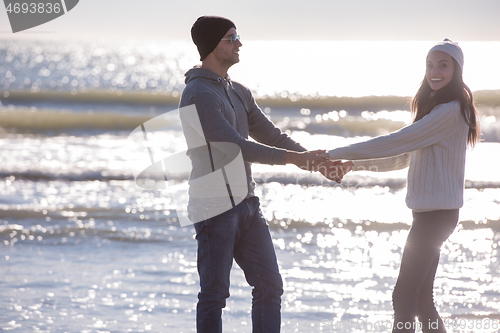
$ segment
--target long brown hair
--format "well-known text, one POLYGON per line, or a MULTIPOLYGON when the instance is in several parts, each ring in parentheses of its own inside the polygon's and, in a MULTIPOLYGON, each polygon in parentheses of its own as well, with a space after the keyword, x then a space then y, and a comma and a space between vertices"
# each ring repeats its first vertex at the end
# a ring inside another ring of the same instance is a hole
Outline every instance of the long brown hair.
POLYGON ((469 127, 467 139, 467 144, 473 147, 480 139, 480 127, 477 112, 474 103, 474 99, 471 91, 467 85, 463 82, 462 71, 457 62, 452 58, 454 65, 454 73, 451 81, 444 87, 436 91, 432 90, 427 81, 425 76, 420 87, 415 96, 411 102, 411 111, 414 117, 414 122, 416 122, 432 111, 432 109, 438 105, 456 100, 460 103, 462 115, 469 127))

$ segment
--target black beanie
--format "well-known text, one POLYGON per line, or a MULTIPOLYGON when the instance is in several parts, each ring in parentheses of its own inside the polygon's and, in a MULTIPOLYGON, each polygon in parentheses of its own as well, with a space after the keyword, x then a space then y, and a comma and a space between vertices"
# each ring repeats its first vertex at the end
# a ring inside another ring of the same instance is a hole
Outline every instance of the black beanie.
POLYGON ((201 16, 196 20, 191 29, 191 35, 194 43, 197 47, 200 55, 200 60, 202 60, 215 49, 220 41, 231 27, 236 28, 235 24, 229 19, 217 16, 201 16))

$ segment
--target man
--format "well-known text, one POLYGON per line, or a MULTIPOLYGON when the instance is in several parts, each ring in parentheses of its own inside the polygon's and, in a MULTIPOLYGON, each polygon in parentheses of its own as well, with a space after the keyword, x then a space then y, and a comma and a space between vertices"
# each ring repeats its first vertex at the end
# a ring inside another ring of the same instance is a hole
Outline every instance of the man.
MULTIPOLYGON (((198 253, 197 261, 201 290, 198 296, 197 313, 197 331, 208 333, 222 332, 221 313, 229 296, 230 274, 233 258, 242 269, 249 284, 253 287, 252 314, 253 332, 272 333, 280 331, 281 322, 280 311, 283 286, 272 241, 267 223, 261 212, 258 198, 254 193, 255 183, 252 178, 251 163, 278 164, 291 164, 312 171, 325 161, 317 155, 319 151, 309 152, 274 125, 261 111, 248 88, 231 80, 227 73, 228 69, 239 61, 239 49, 242 45, 233 22, 226 18, 213 16, 201 16, 193 25, 191 31, 192 38, 198 49, 202 63, 201 67, 196 67, 186 72, 186 86, 180 102, 180 108, 195 104, 203 133, 196 134, 206 141, 210 151, 211 143, 232 143, 238 146, 243 156, 247 190, 241 202, 233 207, 216 216, 205 219, 195 224, 198 253), (256 140, 250 142, 249 136, 256 140)), ((196 151, 189 153, 196 170, 196 151)), ((190 207, 195 210, 201 207, 190 207)))

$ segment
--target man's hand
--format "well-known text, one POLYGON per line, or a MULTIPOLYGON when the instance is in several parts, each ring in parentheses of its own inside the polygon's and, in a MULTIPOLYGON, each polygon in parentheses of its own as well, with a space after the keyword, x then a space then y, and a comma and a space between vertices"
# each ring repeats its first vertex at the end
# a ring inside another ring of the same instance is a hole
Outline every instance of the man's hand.
POLYGON ((323 163, 318 169, 321 174, 328 179, 336 182, 340 184, 342 179, 348 172, 352 170, 353 166, 353 162, 349 161, 343 162, 338 160, 336 161, 328 161, 323 163))
POLYGON ((319 154, 319 156, 324 158, 328 160, 330 159, 329 154, 329 153, 325 151, 325 152, 319 154))
POLYGON ((285 160, 287 164, 293 164, 300 168, 304 170, 313 171, 317 171, 321 164, 327 160, 319 156, 320 153, 324 153, 326 150, 316 150, 314 151, 299 152, 291 151, 287 151, 285 156, 285 160))

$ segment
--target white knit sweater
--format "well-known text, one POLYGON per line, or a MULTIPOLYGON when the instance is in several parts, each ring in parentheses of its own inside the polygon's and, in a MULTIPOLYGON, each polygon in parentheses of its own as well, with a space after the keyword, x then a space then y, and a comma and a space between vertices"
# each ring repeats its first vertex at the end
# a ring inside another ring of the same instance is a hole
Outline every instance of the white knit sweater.
POLYGON ((354 160, 354 170, 384 171, 397 170, 410 166, 408 174, 406 203, 409 208, 416 211, 459 209, 463 204, 464 174, 468 127, 460 111, 460 104, 456 101, 436 106, 430 113, 417 122, 403 128, 398 131, 363 142, 336 149, 329 151, 330 159, 335 160, 341 159, 354 160))

